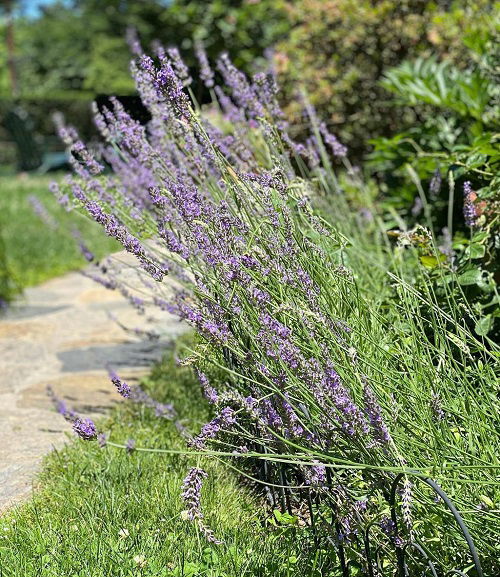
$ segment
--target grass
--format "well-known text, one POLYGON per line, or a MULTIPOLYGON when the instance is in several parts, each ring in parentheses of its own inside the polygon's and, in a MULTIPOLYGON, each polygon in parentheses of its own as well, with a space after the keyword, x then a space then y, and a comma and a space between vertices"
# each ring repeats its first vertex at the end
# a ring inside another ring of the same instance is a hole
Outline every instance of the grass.
POLYGON ((15 285, 20 288, 35 285, 54 277, 82 267, 86 263, 72 235, 73 226, 79 229, 91 250, 99 257, 117 249, 118 245, 106 236, 98 226, 75 212, 67 213, 58 203, 48 187, 51 181, 60 180, 61 175, 51 176, 0 176, 0 237, 2 244, 3 259, 9 275, 15 285), (32 195, 37 196, 56 223, 54 227, 48 226, 34 211, 28 199, 32 195))
MULTIPOLYGON (((221 546, 209 545, 190 522, 182 519, 181 483, 190 466, 197 465, 196 458, 179 455, 162 456, 138 451, 131 454, 109 446, 101 450, 96 443, 74 440, 63 449, 48 455, 40 480, 40 488, 29 502, 0 519, 0 573, 2 577, 120 576, 233 577, 243 575, 288 577, 300 571, 307 576, 338 576, 332 557, 326 551, 314 550, 307 530, 300 532, 291 527, 271 530, 266 525, 258 495, 242 484, 241 479, 217 462, 206 458, 199 463, 210 473, 203 490, 202 505, 207 523, 224 542, 221 546)), ((144 386, 159 399, 173 401, 184 423, 196 430, 207 417, 207 409, 189 368, 176 367, 172 351, 162 364, 156 367, 144 386)), ((110 432, 110 440, 123 443, 132 435, 138 446, 180 448, 186 447, 172 423, 155 418, 149 410, 122 402, 101 425, 110 432)))

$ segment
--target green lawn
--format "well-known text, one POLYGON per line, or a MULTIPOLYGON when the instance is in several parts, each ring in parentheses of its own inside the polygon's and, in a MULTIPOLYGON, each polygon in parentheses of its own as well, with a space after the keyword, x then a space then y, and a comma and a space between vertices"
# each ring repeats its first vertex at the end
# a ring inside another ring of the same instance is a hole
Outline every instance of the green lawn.
MULTIPOLYGON (((96 442, 75 440, 64 449, 48 456, 40 481, 40 488, 31 501, 0 520, 0 575, 10 577, 55 577, 188 576, 235 577, 240 575, 289 577, 300 573, 309 577, 338 576, 329 552, 315 550, 307 530, 266 527, 262 504, 258 502, 259 496, 242 483, 241 479, 214 460, 196 462, 196 457, 180 455, 161 455, 138 451, 130 453, 109 446, 101 450, 96 442), (181 483, 189 468, 198 463, 210 473, 203 490, 202 503, 206 521, 224 543, 220 545, 208 545, 192 523, 182 519, 181 483)), ((111 432, 110 440, 120 444, 133 437, 139 447, 186 448, 172 423, 154 417, 151 411, 125 402, 112 412, 102 426, 111 432)), ((196 431, 207 416, 207 409, 190 369, 176 366, 172 352, 161 366, 156 367, 146 385, 147 390, 161 400, 173 401, 185 424, 196 431)))
POLYGON ((94 223, 75 212, 67 213, 57 202, 49 187, 50 181, 61 180, 62 174, 53 176, 0 176, 0 237, 3 242, 0 251, 5 253, 4 258, 0 253, 0 259, 5 260, 7 269, 15 284, 22 288, 40 283, 50 278, 81 267, 86 264, 72 235, 72 227, 78 227, 92 251, 99 257, 117 249, 118 245, 104 234, 94 223), (54 226, 47 225, 35 212, 29 200, 30 195, 36 196, 54 219, 54 226))

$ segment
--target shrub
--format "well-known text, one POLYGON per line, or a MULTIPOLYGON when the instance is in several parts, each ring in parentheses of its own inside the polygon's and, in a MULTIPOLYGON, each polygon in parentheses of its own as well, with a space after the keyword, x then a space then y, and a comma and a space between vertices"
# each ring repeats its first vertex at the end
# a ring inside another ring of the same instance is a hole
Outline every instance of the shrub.
POLYGON ((494 9, 488 1, 436 2, 416 0, 387 0, 376 2, 369 0, 302 0, 288 3, 292 29, 287 38, 278 46, 276 55, 277 67, 284 85, 287 112, 299 125, 301 107, 293 93, 301 86, 327 121, 358 154, 366 150, 369 138, 392 134, 419 121, 412 108, 395 108, 379 82, 388 68, 408 59, 433 53, 445 56, 461 67, 467 65, 467 52, 463 47, 463 37, 479 37, 492 27, 491 14, 494 9))
POLYGON ((422 246, 421 259, 429 271, 425 282, 432 282, 435 292, 443 297, 441 305, 447 309, 446 294, 441 283, 449 283, 448 271, 453 268, 457 274, 459 286, 455 287, 455 298, 466 307, 463 296, 476 313, 468 319, 479 335, 489 334, 494 341, 500 335, 500 303, 498 296, 500 256, 498 251, 500 196, 498 130, 500 119, 498 104, 499 93, 496 69, 496 44, 491 38, 482 43, 477 42, 470 58, 476 60, 475 66, 461 70, 446 61, 438 62, 434 58, 405 63, 385 73, 384 87, 394 93, 396 106, 423 106, 427 111, 424 120, 407 131, 388 138, 374 139, 375 150, 370 156, 370 167, 392 192, 384 202, 396 208, 410 228, 420 221, 433 231, 435 238, 440 238, 441 255, 436 259, 422 246))
MULTIPOLYGON (((365 567, 361 531, 374 526, 374 539, 391 563, 397 563, 388 546, 419 542, 446 567, 466 564, 467 552, 450 517, 417 482, 420 475, 439 479, 462 511, 489 567, 495 563, 494 518, 496 457, 494 444, 497 401, 493 393, 495 344, 486 345, 471 332, 458 313, 452 317, 440 307, 433 294, 412 286, 420 271, 410 259, 402 259, 403 246, 392 249, 382 242, 376 223, 360 226, 350 213, 332 165, 330 151, 349 167, 344 146, 320 123, 306 103, 312 130, 305 144, 292 141, 277 101, 273 76, 259 73, 251 83, 224 55, 217 64, 226 86, 213 88, 214 106, 201 112, 187 96, 188 77, 177 54, 160 52, 158 64, 145 55, 133 66, 138 89, 153 118, 147 129, 131 119, 116 100, 113 109, 96 110, 96 122, 109 145, 103 155, 115 172, 110 175, 70 128, 60 130, 72 153, 75 175, 68 180, 75 202, 138 259, 136 273, 145 286, 141 295, 131 295, 117 268, 96 269, 96 281, 121 289, 137 307, 146 301, 180 316, 198 330, 199 344, 182 363, 195 365, 204 393, 214 406, 214 416, 189 443, 192 450, 232 460, 248 474, 253 459, 288 464, 299 486, 317 497, 319 515, 334 515, 335 523, 321 523, 322 537, 345 544, 351 562, 365 567), (404 476, 403 509, 405 524, 397 530, 386 517, 385 498, 399 472, 404 476), (329 195, 335 207, 335 228, 315 212, 309 199, 329 195)), ((195 471, 185 479, 184 498, 195 504, 202 473, 195 471)), ((207 68, 203 74, 211 86, 213 79, 207 68)), ((211 540, 218 538, 201 525, 211 540)), ((193 522, 200 520, 197 509, 192 515, 193 522)))

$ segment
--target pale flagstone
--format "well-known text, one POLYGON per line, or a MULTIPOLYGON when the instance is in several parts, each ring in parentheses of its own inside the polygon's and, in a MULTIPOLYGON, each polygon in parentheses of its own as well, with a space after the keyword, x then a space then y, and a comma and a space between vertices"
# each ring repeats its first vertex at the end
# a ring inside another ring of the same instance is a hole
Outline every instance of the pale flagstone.
POLYGON ((46 386, 50 384, 58 396, 67 401, 68 406, 87 416, 97 416, 121 399, 108 379, 106 366, 110 366, 131 384, 147 372, 152 362, 160 358, 165 349, 166 341, 183 332, 184 326, 168 314, 155 311, 153 325, 135 311, 117 291, 110 291, 78 273, 72 273, 27 290, 23 298, 0 318, 0 511, 29 495, 35 481, 42 457, 53 447, 62 446, 72 428, 54 409, 46 393, 46 386), (131 328, 161 329, 162 338, 158 341, 146 340, 125 331, 109 318, 111 312, 122 324, 131 328))

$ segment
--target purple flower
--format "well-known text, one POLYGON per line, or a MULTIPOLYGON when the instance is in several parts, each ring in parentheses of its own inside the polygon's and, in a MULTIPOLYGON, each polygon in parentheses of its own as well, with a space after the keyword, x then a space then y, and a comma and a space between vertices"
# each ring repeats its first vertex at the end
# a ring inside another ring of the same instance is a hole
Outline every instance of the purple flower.
POLYGON ((383 444, 387 444, 391 442, 391 437, 388 429, 382 417, 382 411, 380 406, 377 401, 375 394, 369 386, 365 384, 364 391, 364 396, 365 412, 370 422, 375 437, 378 442, 383 444))
POLYGON ((136 443, 134 439, 129 439, 126 441, 126 445, 125 447, 128 454, 131 454, 135 449, 136 443))
POLYGON ((431 403, 430 401, 431 410, 436 421, 438 422, 442 421, 445 417, 445 413, 442 407, 442 403, 440 398, 438 394, 433 391, 431 397, 431 403))
POLYGON ((203 389, 204 395, 211 404, 216 404, 219 399, 216 389, 211 386, 209 381, 207 377, 203 372, 197 371, 199 381, 203 389))
POLYGON ((182 491, 181 495, 188 508, 188 516, 189 520, 202 519, 203 515, 201 509, 201 491, 203 482, 208 476, 204 470, 193 466, 185 478, 182 485, 182 491))
POLYGON ((190 444, 194 447, 200 450, 206 448, 206 442, 215 439, 221 431, 225 430, 233 425, 236 421, 234 410, 230 407, 226 407, 211 421, 203 426, 199 435, 192 440, 190 444))
POLYGON ((68 422, 74 423, 78 418, 78 416, 76 412, 68 408, 65 402, 57 396, 51 386, 47 384, 46 390, 47 394, 51 400, 57 412, 63 416, 68 422))
POLYGON ((304 474, 305 476, 305 483, 309 485, 319 487, 325 485, 327 479, 325 466, 318 461, 314 459, 314 465, 305 468, 304 474))
POLYGON ((192 467, 182 483, 182 491, 181 496, 187 508, 187 518, 191 521, 196 521, 208 541, 218 544, 222 543, 215 538, 213 531, 206 526, 203 522, 204 517, 201 508, 201 493, 204 480, 208 477, 207 473, 202 469, 197 467, 192 467))
POLYGON ((84 257, 88 262, 92 262, 95 257, 83 240, 80 232, 78 229, 74 228, 72 232, 73 237, 74 237, 78 244, 80 251, 84 257))
POLYGON ((395 524, 393 520, 386 516, 384 516, 379 523, 380 529, 381 527, 382 532, 391 537, 394 533, 396 528, 395 524))
POLYGON ((129 26, 126 31, 126 40, 129 47, 131 51, 134 55, 139 56, 143 53, 141 45, 138 37, 136 28, 129 26))
POLYGON ((46 208, 38 197, 32 194, 28 196, 28 200, 31 205, 33 210, 38 217, 50 228, 54 230, 58 228, 57 222, 52 215, 48 212, 46 208))
POLYGON ((130 400, 134 403, 145 406, 154 410, 155 412, 155 416, 169 420, 174 420, 177 414, 172 404, 162 403, 154 399, 149 395, 139 386, 136 386, 130 390, 130 400))
POLYGON ((178 50, 176 47, 171 47, 167 49, 167 53, 171 61, 173 67, 177 76, 182 82, 184 86, 188 86, 192 83, 192 79, 190 75, 189 70, 182 59, 178 50))
POLYGON ((465 181, 463 187, 464 197, 463 212, 466 226, 473 228, 476 224, 477 218, 477 211, 474 202, 477 195, 472 189, 470 181, 465 181))
POLYGON ((94 423, 91 419, 77 418, 73 424, 73 429, 81 439, 88 440, 94 439, 97 435, 97 430, 94 423))
POLYGON ((214 74, 211 68, 204 48, 201 43, 197 43, 196 48, 196 54, 200 67, 200 78, 204 84, 208 88, 212 88, 214 85, 214 74))
POLYGON ((141 61, 144 70, 148 72, 152 72, 154 79, 154 84, 159 94, 165 95, 169 103, 179 118, 189 118, 191 114, 189 109, 190 105, 189 101, 186 95, 183 91, 183 86, 170 61, 165 58, 161 61, 161 66, 159 70, 155 70, 151 62, 144 57, 141 61))
POLYGON ((111 381, 115 386, 118 392, 122 397, 126 398, 130 398, 131 394, 131 389, 129 385, 125 382, 120 379, 117 373, 114 370, 110 369, 108 371, 111 381))
POLYGON ((329 132, 327 128, 325 123, 321 123, 319 128, 324 141, 330 148, 334 156, 342 158, 347 156, 347 148, 342 144, 338 140, 334 135, 329 132))

